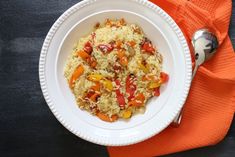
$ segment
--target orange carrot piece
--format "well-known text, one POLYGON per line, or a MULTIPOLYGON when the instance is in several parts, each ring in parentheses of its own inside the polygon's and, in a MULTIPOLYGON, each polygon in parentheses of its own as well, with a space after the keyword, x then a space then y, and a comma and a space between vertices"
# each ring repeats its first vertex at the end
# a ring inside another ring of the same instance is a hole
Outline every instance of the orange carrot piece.
POLYGON ((137 100, 144 102, 145 98, 144 94, 143 93, 139 93, 136 97, 136 101, 137 100))
POLYGON ((97 114, 97 118, 98 117, 102 120, 108 122, 113 122, 117 120, 118 118, 118 116, 117 115, 113 115, 110 117, 100 112, 98 112, 97 114))
POLYGON ((98 82, 93 86, 90 88, 93 89, 95 91, 100 91, 100 83, 98 82))
POLYGON ((81 57, 83 60, 88 60, 86 59, 90 58, 90 55, 85 52, 86 51, 81 50, 77 52, 77 55, 81 57))
POLYGON ((126 56, 125 56, 120 59, 120 63, 124 66, 127 66, 128 64, 128 60, 126 56))
POLYGON ((97 64, 96 60, 92 57, 86 52, 82 50, 81 50, 77 52, 77 56, 79 56, 85 61, 93 68, 95 68, 97 64))
POLYGON ((132 47, 134 47, 136 44, 136 42, 134 41, 128 41, 127 44, 132 47))
POLYGON ((129 102, 128 103, 129 106, 137 106, 135 107, 143 106, 144 105, 145 95, 144 97, 143 93, 140 93, 134 98, 135 99, 129 102))
POLYGON ((98 97, 101 95, 97 93, 95 93, 89 98, 94 102, 96 102, 98 97))
POLYGON ((120 49, 123 43, 121 42, 123 41, 117 40, 116 42, 116 46, 119 50, 120 49))
POLYGON ((84 67, 81 65, 79 65, 75 70, 72 75, 69 81, 69 85, 72 90, 74 87, 74 83, 84 72, 84 67))
POLYGON ((91 68, 95 68, 97 64, 97 63, 94 59, 90 64, 91 68))
POLYGON ((117 55, 120 61, 120 64, 124 66, 127 66, 128 62, 128 60, 126 56, 125 57, 125 52, 123 51, 118 51, 118 54, 117 55))
POLYGON ((123 58, 121 57, 125 56, 125 54, 123 50, 119 50, 117 54, 118 58, 123 58))

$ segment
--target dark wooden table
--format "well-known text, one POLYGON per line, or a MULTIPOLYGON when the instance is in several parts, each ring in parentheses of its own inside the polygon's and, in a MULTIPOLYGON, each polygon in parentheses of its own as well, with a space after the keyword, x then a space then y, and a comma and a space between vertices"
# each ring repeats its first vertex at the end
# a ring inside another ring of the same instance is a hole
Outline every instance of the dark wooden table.
MULTIPOLYGON (((39 83, 38 74, 38 64, 41 46, 48 31, 54 22, 63 12, 74 4, 79 0, 1 0, 0 3, 0 157, 22 156, 26 157, 31 156, 38 157, 42 156, 71 157, 79 156, 96 157, 104 157, 108 155, 105 147, 93 144, 85 141, 77 137, 65 129, 56 119, 49 109, 42 95, 39 83)), ((229 132, 223 141, 217 145, 169 155, 165 157, 196 157, 200 156, 209 157, 230 157, 235 156, 235 119, 229 132)), ((234 45, 235 43, 235 6, 233 3, 233 15, 229 33, 234 45)))

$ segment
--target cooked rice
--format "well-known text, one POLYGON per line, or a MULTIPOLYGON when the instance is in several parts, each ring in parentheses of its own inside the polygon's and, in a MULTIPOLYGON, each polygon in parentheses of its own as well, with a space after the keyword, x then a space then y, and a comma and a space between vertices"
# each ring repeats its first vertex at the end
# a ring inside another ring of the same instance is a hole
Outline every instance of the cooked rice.
POLYGON ((85 71, 73 82, 73 86, 71 89, 75 96, 78 106, 82 109, 84 109, 93 114, 101 113, 111 119, 113 115, 115 115, 120 118, 130 118, 129 111, 132 115, 138 112, 144 113, 147 100, 153 96, 154 89, 149 89, 148 86, 151 81, 143 81, 143 77, 147 75, 153 75, 159 82, 160 78, 160 74, 162 70, 162 56, 158 53, 156 49, 146 37, 140 27, 134 24, 126 24, 124 20, 111 20, 107 19, 105 23, 101 25, 90 34, 85 37, 80 38, 73 51, 68 58, 64 71, 64 76, 71 85, 71 79, 76 68, 82 65, 85 71), (97 63, 95 67, 90 66, 88 61, 77 54, 81 51, 89 53, 84 47, 88 41, 93 49, 90 55, 97 63), (136 88, 132 99, 128 100, 130 93, 126 91, 127 76, 132 76, 136 79, 134 85, 136 88), (91 101, 87 96, 92 88, 98 81, 101 86, 100 91, 95 91, 99 95, 96 101, 91 101), (141 103, 141 101, 135 99, 140 92, 145 97, 144 102, 140 105, 130 105, 129 102, 135 100, 135 103, 141 103), (124 95, 125 103, 124 109, 120 104, 116 90, 119 90, 124 95), (97 74, 102 75, 102 80, 96 81, 88 80, 88 76, 92 74, 95 75, 97 74), (112 84, 113 88, 111 91, 106 89, 104 85, 106 80, 110 80, 112 84), (111 45, 112 49, 110 52, 106 53, 104 49, 100 48, 100 45, 111 45), (143 48, 146 41, 152 48, 154 52, 148 52, 149 50, 143 48), (140 68, 140 63, 149 71, 147 72, 140 68), (128 62, 126 66, 121 60, 127 58, 128 62), (120 80, 120 89, 115 81, 116 79, 120 80), (115 67, 121 67, 121 71, 114 71, 115 67), (120 58, 119 55, 120 51, 125 52, 121 55, 125 57, 120 58), (136 43, 131 46, 127 44, 132 42, 136 43), (118 41, 122 44, 118 47, 118 41), (123 116, 128 114, 128 117, 123 116))

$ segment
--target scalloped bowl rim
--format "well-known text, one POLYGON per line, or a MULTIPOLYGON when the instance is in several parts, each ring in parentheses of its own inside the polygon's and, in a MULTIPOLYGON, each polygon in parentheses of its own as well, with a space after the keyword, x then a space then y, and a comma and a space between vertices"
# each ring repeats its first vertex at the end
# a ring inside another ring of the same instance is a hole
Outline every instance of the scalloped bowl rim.
MULTIPOLYGON (((170 16, 167 14, 157 6, 150 2, 140 0, 136 0, 135 3, 140 3, 145 6, 161 12, 162 16, 170 21, 171 25, 176 33, 179 39, 179 41, 183 47, 185 58, 186 69, 187 71, 185 75, 186 79, 183 93, 181 98, 180 103, 174 113, 172 113, 171 117, 165 121, 165 123, 160 126, 156 130, 151 132, 143 137, 139 139, 133 140, 134 139, 123 141, 111 141, 104 138, 104 140, 100 139, 95 139, 83 134, 78 130, 69 124, 69 122, 65 120, 57 110, 53 102, 50 98, 50 94, 48 93, 47 84, 45 73, 46 56, 48 52, 48 48, 50 45, 51 40, 53 40, 53 36, 55 35, 56 31, 65 20, 72 14, 81 8, 87 5, 101 1, 101 0, 96 1, 92 0, 85 0, 87 1, 80 2, 76 4, 69 9, 63 14, 59 18, 52 27, 47 35, 42 48, 40 57, 39 66, 39 75, 41 88, 45 99, 48 105, 55 116, 66 128, 76 135, 88 141, 99 144, 104 145, 117 146, 133 144, 142 141, 151 137, 159 132, 159 128, 161 127, 160 131, 167 127, 173 119, 176 114, 180 111, 185 101, 188 94, 191 81, 191 59, 188 46, 186 41, 181 31, 170 16)), ((93 16, 90 14, 75 24, 67 33, 63 40, 64 41, 67 36, 78 23, 89 16, 93 16)), ((92 14, 98 14, 98 12, 92 14)), ((104 12, 103 10, 99 12, 104 12)), ((60 48, 62 44, 61 42, 60 48)))

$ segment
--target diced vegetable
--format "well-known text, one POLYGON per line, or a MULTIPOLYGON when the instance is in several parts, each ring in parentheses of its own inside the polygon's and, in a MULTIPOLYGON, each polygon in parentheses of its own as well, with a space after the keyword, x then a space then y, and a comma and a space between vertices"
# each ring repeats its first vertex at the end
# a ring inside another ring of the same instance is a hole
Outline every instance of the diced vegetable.
POLYGON ((109 80, 103 77, 103 75, 99 74, 92 74, 88 75, 87 79, 91 81, 96 82, 96 85, 91 87, 93 87, 93 89, 100 89, 100 84, 101 82, 103 86, 106 90, 110 91, 114 90, 113 89, 112 81, 109 80))
POLYGON ((92 45, 90 41, 89 41, 85 43, 84 47, 84 51, 88 53, 89 54, 91 54, 93 50, 93 49, 92 45))
POLYGON ((127 44, 132 47, 134 47, 136 44, 136 42, 134 41, 128 41, 127 44))
POLYGON ((145 75, 142 77, 142 81, 158 81, 158 77, 154 75, 147 75, 149 74, 145 75))
POLYGON ((142 51, 145 52, 149 54, 154 54, 155 53, 155 49, 151 43, 146 41, 145 41, 141 47, 142 51))
POLYGON ((85 52, 86 51, 81 50, 77 52, 77 55, 81 57, 83 60, 87 61, 88 58, 90 58, 90 55, 85 52))
POLYGON ((121 42, 123 41, 117 40, 116 43, 115 47, 118 49, 121 49, 123 43, 121 42))
POLYGON ((74 87, 74 83, 84 72, 84 67, 81 65, 79 65, 75 70, 72 75, 69 81, 70 88, 73 89, 74 87))
POLYGON ((96 61, 92 61, 90 65, 92 68, 95 68, 97 64, 97 62, 96 61))
POLYGON ((117 55, 119 59, 125 56, 125 54, 124 50, 118 50, 117 55))
POLYGON ((160 96, 160 87, 158 87, 154 89, 153 95, 156 96, 160 96))
POLYGON ((153 81, 149 83, 148 86, 149 89, 154 89, 158 87, 160 87, 161 84, 160 81, 153 81))
POLYGON ((111 44, 102 44, 98 45, 99 50, 104 54, 106 54, 112 51, 114 48, 111 44))
POLYGON ((134 98, 134 94, 136 90, 137 86, 136 85, 136 77, 133 75, 129 75, 126 80, 126 91, 129 95, 128 99, 129 101, 133 99, 131 98, 134 98))
POLYGON ((96 60, 94 60, 96 59, 92 57, 86 52, 81 50, 77 52, 78 57, 79 56, 85 61, 93 68, 95 68, 97 64, 96 60))
POLYGON ((114 64, 113 68, 115 73, 116 73, 116 74, 120 72, 122 68, 119 64, 114 64))
POLYGON ((124 96, 120 91, 120 82, 121 81, 117 80, 115 82, 117 86, 117 88, 115 92, 116 92, 116 95, 118 103, 120 108, 123 109, 125 108, 125 103, 126 105, 124 96))
POLYGON ((95 94, 95 91, 89 90, 84 94, 84 99, 90 99, 91 96, 95 94))
POLYGON ((100 95, 101 94, 95 93, 90 97, 90 99, 91 101, 96 102, 97 102, 98 98, 100 95))
POLYGON ((130 110, 125 110, 122 116, 122 118, 123 118, 127 119, 131 117, 132 113, 130 110))
POLYGON ((97 82, 95 81, 99 81, 104 77, 100 74, 92 74, 88 75, 87 79, 91 81, 97 82))
POLYGON ((132 106, 139 107, 144 105, 145 97, 143 94, 144 93, 140 93, 134 98, 135 99, 131 101, 127 104, 130 106, 132 106))
POLYGON ((128 60, 126 56, 124 51, 123 50, 119 50, 117 53, 117 55, 119 59, 120 64, 124 66, 127 66, 128 62, 128 60))
POLYGON ((116 94, 118 102, 120 108, 123 109, 125 108, 125 100, 124 95, 119 91, 121 90, 116 90, 116 94))
POLYGON ((97 101, 100 96, 100 93, 92 89, 92 87, 89 89, 88 90, 83 97, 83 99, 88 100, 90 100, 94 102, 98 102, 97 101))
POLYGON ((113 89, 112 81, 106 79, 102 81, 103 85, 105 88, 106 89, 109 91, 112 91, 113 89))
POLYGON ((147 66, 140 62, 138 62, 139 68, 145 73, 149 73, 149 69, 148 66, 147 66))
POLYGON ((99 74, 91 74, 89 75, 88 75, 87 79, 91 81, 93 81, 97 83, 94 87, 93 85, 93 88, 97 88, 99 87, 100 89, 100 84, 98 84, 99 82, 100 81, 106 90, 110 91, 114 90, 113 89, 112 81, 109 80, 103 77, 103 75, 99 74))
POLYGON ((89 64, 91 68, 95 68, 97 64, 96 60, 94 59, 96 58, 91 57, 87 59, 87 63, 89 64))
POLYGON ((97 114, 97 118, 98 117, 102 120, 108 122, 113 122, 117 120, 118 118, 118 116, 117 115, 113 115, 110 117, 100 112, 98 112, 97 114))
POLYGON ((144 103, 145 97, 143 93, 139 93, 135 98, 135 100, 138 100, 142 102, 143 103, 144 103))
POLYGON ((160 75, 161 83, 166 83, 169 79, 169 78, 168 74, 167 74, 163 72, 161 72, 160 75))
POLYGON ((95 85, 90 88, 95 91, 100 91, 100 83, 98 82, 97 81, 95 85))
POLYGON ((127 66, 128 64, 128 60, 126 56, 125 56, 120 59, 120 63, 124 66, 127 66))

